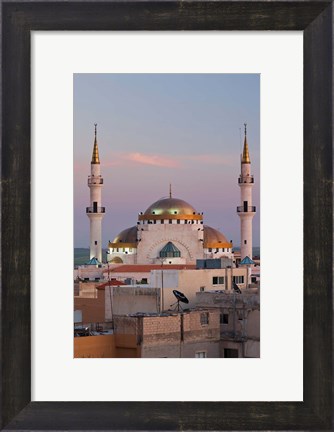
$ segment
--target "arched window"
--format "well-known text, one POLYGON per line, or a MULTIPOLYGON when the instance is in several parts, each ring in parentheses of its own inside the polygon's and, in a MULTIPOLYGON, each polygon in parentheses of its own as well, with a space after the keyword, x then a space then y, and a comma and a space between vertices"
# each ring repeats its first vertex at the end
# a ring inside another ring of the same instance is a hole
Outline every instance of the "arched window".
POLYGON ((181 257, 181 253, 179 249, 171 242, 168 242, 160 252, 159 254, 161 258, 168 258, 181 257))

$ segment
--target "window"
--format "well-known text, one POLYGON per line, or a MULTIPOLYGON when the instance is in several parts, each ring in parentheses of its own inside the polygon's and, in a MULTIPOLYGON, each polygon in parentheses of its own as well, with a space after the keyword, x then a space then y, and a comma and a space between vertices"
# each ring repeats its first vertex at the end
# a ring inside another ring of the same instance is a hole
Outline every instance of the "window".
POLYGON ((212 252, 212 248, 209 248, 208 251, 211 252, 212 252))
POLYGON ((180 220, 178 218, 177 223, 178 224, 180 224, 180 220))
POLYGON ((200 351, 195 353, 195 358, 207 358, 207 352, 205 351, 200 351))
POLYGON ((168 242, 160 252, 159 254, 161 258, 166 258, 181 257, 181 253, 179 249, 171 242, 168 242))
POLYGON ((220 324, 228 324, 228 319, 229 315, 224 313, 223 313, 221 314, 220 315, 220 324))
POLYGON ((243 284, 244 282, 244 276, 233 276, 233 282, 235 282, 237 284, 243 284))
POLYGON ((97 241, 95 241, 95 245, 97 245, 97 241))
POLYGON ((212 279, 212 284, 215 285, 223 285, 224 283, 224 277, 222 276, 214 276, 212 279))
POLYGON ((200 292, 204 292, 205 291, 205 287, 203 286, 200 287, 200 292))
POLYGON ((209 313, 207 312, 203 312, 205 313, 201 313, 200 317, 200 321, 201 325, 208 325, 209 323, 209 313))
POLYGON ((164 220, 162 218, 161 220, 161 224, 164 224, 164 220))
POLYGON ((247 244, 247 240, 244 240, 244 244, 247 244))
POLYGON ((170 218, 169 223, 170 224, 172 224, 172 220, 170 218))
POLYGON ((225 348, 224 351, 224 358, 236 358, 240 357, 238 355, 238 349, 231 349, 225 348))

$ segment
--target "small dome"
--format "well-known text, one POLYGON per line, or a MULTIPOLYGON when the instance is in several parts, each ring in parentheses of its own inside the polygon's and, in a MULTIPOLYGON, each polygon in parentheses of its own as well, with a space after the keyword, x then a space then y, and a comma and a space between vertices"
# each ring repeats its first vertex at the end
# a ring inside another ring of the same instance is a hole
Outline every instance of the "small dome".
POLYGON ((223 248, 228 248, 232 247, 232 245, 226 238, 222 233, 215 229, 206 225, 204 225, 204 247, 223 248))
POLYGON ((137 243, 137 226, 133 226, 124 230, 117 235, 112 242, 109 243, 109 247, 112 247, 117 244, 117 245, 122 244, 132 244, 130 245, 137 243))
POLYGON ((145 216, 152 215, 162 216, 179 215, 193 215, 198 213, 190 204, 183 200, 175 198, 165 198, 157 201, 150 205, 144 213, 145 216))
POLYGON ((112 264, 123 264, 123 260, 119 257, 117 256, 113 258, 110 262, 112 264))

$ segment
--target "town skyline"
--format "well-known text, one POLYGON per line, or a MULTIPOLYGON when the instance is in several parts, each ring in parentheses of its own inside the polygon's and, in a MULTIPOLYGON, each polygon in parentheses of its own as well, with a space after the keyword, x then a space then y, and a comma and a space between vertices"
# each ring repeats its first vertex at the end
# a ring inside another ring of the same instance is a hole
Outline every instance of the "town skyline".
POLYGON ((102 243, 104 248, 120 231, 136 224, 138 213, 143 212, 154 202, 169 195, 170 183, 173 196, 189 202, 199 212, 204 212, 204 223, 221 231, 236 247, 240 247, 240 221, 235 209, 240 203, 240 190, 238 186, 238 177, 240 173, 240 156, 243 140, 245 122, 254 178, 253 202, 258 210, 253 222, 253 246, 260 246, 260 135, 260 77, 256 74, 75 74, 74 81, 74 247, 89 247, 89 221, 84 211, 89 204, 89 189, 87 185, 94 140, 94 123, 97 123, 97 136, 104 186, 102 190, 102 205, 107 209, 102 225, 102 243))

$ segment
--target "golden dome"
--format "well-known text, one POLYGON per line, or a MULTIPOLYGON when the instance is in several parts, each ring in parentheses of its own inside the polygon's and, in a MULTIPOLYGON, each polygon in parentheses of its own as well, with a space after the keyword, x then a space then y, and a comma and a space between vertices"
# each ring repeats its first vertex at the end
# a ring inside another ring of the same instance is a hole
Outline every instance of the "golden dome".
POLYGON ((109 242, 109 247, 136 247, 137 241, 137 226, 133 226, 124 230, 117 235, 112 242, 109 242))
POLYGON ((110 261, 111 264, 123 264, 123 260, 119 257, 117 256, 115 257, 111 260, 110 261))
POLYGON ((230 243, 222 233, 215 229, 206 225, 204 225, 204 247, 207 248, 230 248, 232 247, 232 243, 230 243))
POLYGON ((203 218, 195 209, 195 208, 185 201, 177 198, 170 197, 161 199, 155 202, 147 208, 143 215, 139 215, 139 220, 148 219, 197 219, 202 220, 203 218))

